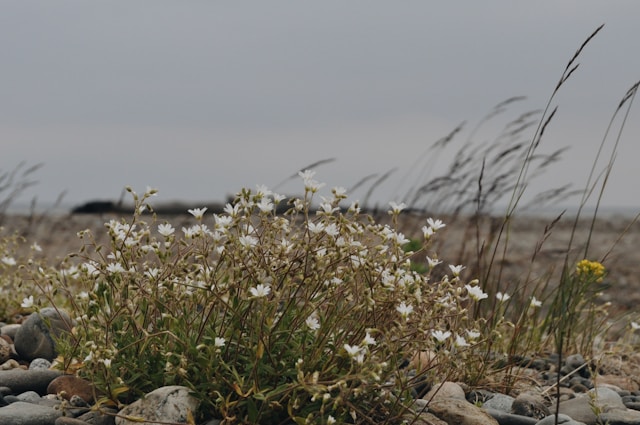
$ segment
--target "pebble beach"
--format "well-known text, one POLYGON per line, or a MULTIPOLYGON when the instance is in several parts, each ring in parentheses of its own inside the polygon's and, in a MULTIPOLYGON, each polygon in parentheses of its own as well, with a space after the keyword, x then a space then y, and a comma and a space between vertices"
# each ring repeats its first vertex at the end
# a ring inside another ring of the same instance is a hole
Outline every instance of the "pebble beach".
MULTIPOLYGON (((524 382, 504 394, 494 389, 469 388, 463 383, 446 382, 428 384, 416 397, 413 409, 420 414, 416 424, 552 424, 557 407, 561 415, 558 424, 640 424, 640 355, 611 352, 601 358, 597 365, 578 352, 564 359, 560 368, 553 354, 524 356, 515 367, 524 382), (559 376, 562 382, 559 401, 556 387, 559 376), (598 407, 600 414, 596 415, 593 405, 598 407)), ((0 424, 39 425, 133 424, 126 416, 142 416, 150 423, 160 420, 170 423, 187 423, 188 412, 195 405, 188 391, 181 387, 164 387, 120 411, 116 408, 101 412, 91 408, 95 401, 91 383, 51 368, 55 352, 49 332, 54 332, 56 327, 64 328, 64 320, 58 321, 60 314, 51 308, 26 317, 19 323, 4 323, 0 330, 0 424), (42 316, 48 315, 53 329, 42 326, 42 316)), ((511 284, 524 274, 534 276, 548 272, 548 264, 561 264, 571 240, 570 256, 582 259, 588 243, 587 258, 603 262, 607 269, 607 290, 603 291, 602 302, 610 303, 611 312, 633 315, 640 300, 640 225, 628 217, 612 215, 592 223, 586 218, 576 222, 570 217, 516 217, 503 232, 507 245, 501 244, 498 263, 503 269, 502 288, 508 292, 511 284)), ((17 232, 30 244, 36 242, 43 250, 37 254, 53 262, 59 261, 82 246, 76 232, 90 228, 99 243, 108 241, 104 222, 122 217, 117 214, 61 214, 40 216, 14 215, 4 216, 0 225, 5 235, 17 232)), ((442 217, 447 225, 431 248, 437 251, 438 257, 452 264, 462 264, 484 244, 494 238, 502 219, 486 217, 479 219, 442 217)), ((424 215, 407 214, 398 226, 407 235, 415 234, 424 223, 424 215)), ((178 229, 193 223, 193 218, 187 214, 159 216, 158 221, 171 223, 178 229)), ((205 425, 221 424, 220 420, 210 419, 205 425)))

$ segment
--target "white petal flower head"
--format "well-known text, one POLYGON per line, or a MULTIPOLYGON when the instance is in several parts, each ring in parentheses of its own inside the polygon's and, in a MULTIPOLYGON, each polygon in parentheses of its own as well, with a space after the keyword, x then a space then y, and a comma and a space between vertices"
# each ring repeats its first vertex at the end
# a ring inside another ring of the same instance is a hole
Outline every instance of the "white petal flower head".
POLYGON ((126 271, 122 265, 119 263, 115 262, 109 264, 106 269, 109 273, 123 273, 126 271))
POLYGON ((259 284, 255 287, 250 288, 250 292, 254 297, 258 298, 265 297, 270 293, 271 289, 269 285, 259 284))
POLYGON ((158 224, 158 231, 162 236, 167 237, 171 236, 175 231, 175 228, 170 224, 168 223, 158 224))
POLYGON ((467 330, 466 332, 468 336, 471 340, 475 340, 479 338, 481 335, 481 333, 477 331, 473 330, 467 330))
POLYGON ((477 286, 472 286, 467 284, 465 287, 466 288, 468 292, 470 297, 474 299, 476 301, 480 301, 483 299, 488 298, 487 294, 483 292, 481 288, 477 286))
POLYGON ((427 225, 432 229, 435 231, 445 227, 447 226, 442 221, 438 219, 428 218, 427 221, 427 225))
POLYGON ((453 275, 457 277, 465 267, 461 265, 449 265, 450 270, 452 271, 453 275))
POLYGON ((396 310, 405 318, 409 318, 408 317, 413 311, 413 307, 411 304, 407 305, 403 300, 397 308, 396 306, 396 310))
POLYGON ((408 206, 403 202, 402 202, 398 204, 398 203, 391 201, 389 204, 391 208, 390 213, 393 214, 398 214, 408 206))
POLYGON ((315 316, 309 316, 305 321, 307 327, 313 331, 317 330, 320 328, 320 324, 318 320, 315 316))
POLYGON ((317 234, 321 232, 325 229, 325 225, 321 222, 317 223, 309 222, 307 227, 311 233, 317 234))
POLYGON ((442 263, 442 261, 437 259, 433 259, 427 256, 426 258, 429 268, 433 268, 442 263))
POLYGON ((431 238, 431 237, 435 232, 432 227, 424 226, 422 228, 424 238, 427 239, 427 240, 431 238))
POLYGON ((28 297, 23 299, 21 305, 21 307, 26 309, 31 308, 34 304, 34 299, 33 295, 31 295, 28 297))
POLYGON ((208 208, 206 207, 202 207, 204 208, 200 208, 188 209, 188 212, 193 215, 196 219, 201 220, 203 217, 208 208))
POLYGON ((531 298, 530 306, 533 308, 541 307, 542 306, 542 302, 536 299, 535 296, 531 298))
POLYGON ((344 344, 344 348, 347 353, 350 357, 354 358, 360 353, 361 349, 358 345, 354 345, 344 344))
POLYGON ((469 345, 469 344, 463 336, 457 335, 456 334, 455 345, 456 346, 461 348, 464 347, 468 347, 469 345))
POLYGON ((245 247, 252 247, 257 245, 259 240, 255 237, 246 235, 242 235, 238 239, 241 245, 245 247))
POLYGON ((13 257, 4 256, 1 261, 6 265, 9 266, 14 266, 18 263, 17 262, 13 257))
POLYGON ((367 332, 363 341, 363 344, 368 345, 374 345, 376 344, 376 340, 371 336, 369 332, 367 332))
POLYGON ((505 302, 511 298, 508 294, 500 292, 499 291, 496 295, 496 298, 501 302, 505 302))
POLYGON ((446 331, 436 330, 431 332, 432 335, 438 342, 442 342, 441 343, 445 341, 451 336, 451 331, 446 331))
POLYGON ((214 342, 214 346, 219 348, 224 347, 226 342, 225 338, 221 337, 215 337, 214 342))

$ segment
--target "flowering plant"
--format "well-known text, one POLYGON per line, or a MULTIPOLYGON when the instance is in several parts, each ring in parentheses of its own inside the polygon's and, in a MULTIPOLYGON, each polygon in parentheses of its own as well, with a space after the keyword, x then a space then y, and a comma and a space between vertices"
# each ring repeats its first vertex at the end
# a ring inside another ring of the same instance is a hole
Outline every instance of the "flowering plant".
MULTIPOLYGON (((449 377, 455 369, 446 357, 455 351, 458 355, 470 346, 462 333, 451 334, 465 324, 477 329, 466 317, 466 305, 474 302, 460 276, 463 266, 450 266, 452 276, 437 277, 411 270, 413 252, 402 249, 410 241, 395 229, 404 204, 390 204, 390 223, 383 224, 361 214, 357 202, 344 209, 345 190, 337 187, 314 208, 311 201, 323 185, 313 180, 313 172, 301 173, 306 195, 289 201, 290 209, 283 215, 276 215, 276 208, 285 198, 260 186, 255 192, 244 188, 220 214, 205 215, 206 209, 190 209, 194 223, 177 231, 170 223, 144 222, 141 213, 152 209, 147 203, 154 190, 139 196, 131 190, 136 206, 132 220, 107 222, 111 243, 108 248, 89 243, 74 275, 42 271, 36 278, 41 285, 67 292, 78 324, 68 339, 59 342, 61 358, 97 385, 110 401, 125 402, 160 386, 172 384, 188 385, 202 401, 203 410, 229 422, 278 423, 286 417, 300 423, 371 423, 405 415, 408 393, 423 380, 401 369, 419 351, 434 351, 435 358, 421 374, 446 366, 449 377)), ((438 220, 429 220, 424 230, 423 249, 443 223, 438 220)), ((81 236, 91 241, 91 233, 82 231, 81 236)))

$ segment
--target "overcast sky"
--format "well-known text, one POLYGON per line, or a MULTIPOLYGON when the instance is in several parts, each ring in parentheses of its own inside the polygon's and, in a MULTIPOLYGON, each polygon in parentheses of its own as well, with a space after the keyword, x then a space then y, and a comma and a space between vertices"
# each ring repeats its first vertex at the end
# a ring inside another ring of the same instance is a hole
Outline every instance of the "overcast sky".
MULTIPOLYGON (((405 1, 260 1, 238 2, 196 1, 23 1, 0 2, 0 169, 6 172, 25 159, 29 164, 45 163, 35 176, 40 182, 25 194, 47 204, 66 190, 65 203, 75 204, 94 199, 117 199, 126 184, 142 192, 147 185, 160 189, 160 200, 219 200, 245 186, 260 184, 274 187, 303 166, 328 157, 337 160, 317 168, 316 180, 349 188, 365 176, 398 168, 374 193, 375 201, 401 200, 403 176, 419 156, 428 156, 428 147, 463 121, 469 122, 459 137, 464 141, 473 127, 498 103, 512 96, 528 96, 509 110, 505 117, 544 107, 569 59, 589 34, 604 22, 605 26, 579 57, 580 66, 553 101, 558 111, 539 148, 548 153, 562 146, 570 146, 563 159, 527 189, 533 194, 568 182, 581 189, 613 112, 626 91, 640 78, 640 1, 473 1, 451 2, 405 1)), ((640 208, 637 183, 640 179, 640 110, 634 105, 622 138, 604 204, 640 208)), ((476 136, 479 141, 496 138, 497 128, 487 127, 476 136)), ((280 192, 294 192, 301 184, 295 180, 278 187, 280 192)), ((448 162, 445 154, 434 166, 446 168, 448 162)), ((365 196, 365 187, 353 192, 354 200, 365 196)))

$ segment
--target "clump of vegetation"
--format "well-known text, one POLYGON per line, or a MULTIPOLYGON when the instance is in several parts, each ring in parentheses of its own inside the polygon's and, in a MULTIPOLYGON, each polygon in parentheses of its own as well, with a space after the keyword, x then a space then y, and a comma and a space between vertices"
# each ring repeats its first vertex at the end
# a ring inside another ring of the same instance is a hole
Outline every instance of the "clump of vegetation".
MULTIPOLYGON (((404 205, 391 204, 391 224, 383 225, 361 216, 356 203, 344 211, 338 206, 347 197, 342 188, 336 188, 313 209, 312 200, 321 186, 309 171, 304 173, 305 197, 292 200, 286 215, 275 215, 275 208, 284 198, 262 187, 255 191, 243 190, 222 214, 204 216, 205 209, 190 210, 199 222, 178 232, 168 223, 144 222, 140 214, 147 209, 152 190, 139 197, 132 191, 137 210, 130 221, 109 221, 110 247, 93 246, 88 230, 80 234, 90 242, 79 255, 80 263, 63 271, 38 269, 35 274, 37 285, 65 295, 77 324, 73 333, 58 348, 67 368, 76 368, 114 402, 127 402, 163 385, 180 384, 189 386, 201 398, 205 410, 227 420, 254 423, 279 423, 288 417, 300 423, 368 423, 387 420, 404 415, 413 388, 423 382, 424 373, 463 376, 465 365, 454 359, 466 355, 481 337, 480 326, 468 316, 468 306, 483 299, 477 296, 478 287, 459 278, 463 266, 451 265, 449 275, 440 276, 412 271, 410 257, 416 254, 402 250, 408 239, 395 228, 404 205), (434 353, 433 362, 417 376, 402 372, 406 362, 422 350, 434 353)), ((423 250, 444 224, 429 218, 423 230, 423 250)))

